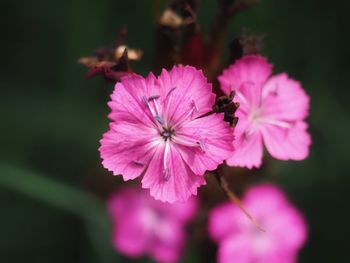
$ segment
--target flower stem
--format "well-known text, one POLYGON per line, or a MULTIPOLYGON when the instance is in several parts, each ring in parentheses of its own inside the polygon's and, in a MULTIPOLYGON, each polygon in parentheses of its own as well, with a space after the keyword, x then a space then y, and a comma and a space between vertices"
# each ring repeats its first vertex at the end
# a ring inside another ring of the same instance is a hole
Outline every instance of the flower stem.
POLYGON ((246 209, 241 201, 231 189, 230 191, 229 185, 226 179, 223 175, 218 172, 218 169, 214 171, 215 176, 221 188, 229 198, 246 216, 260 231, 265 232, 265 231, 256 220, 246 209))

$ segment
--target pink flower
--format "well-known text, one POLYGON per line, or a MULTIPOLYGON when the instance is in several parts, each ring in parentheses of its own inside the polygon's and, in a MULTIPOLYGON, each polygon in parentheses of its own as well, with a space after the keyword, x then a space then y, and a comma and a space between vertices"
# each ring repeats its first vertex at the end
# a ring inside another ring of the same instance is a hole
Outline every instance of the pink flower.
POLYGON ((116 250, 125 255, 130 257, 137 258, 146 255, 150 256, 156 261, 162 263, 172 263, 177 262, 181 255, 184 245, 186 236, 184 226, 193 217, 197 207, 196 199, 190 198, 186 203, 179 203, 169 204, 155 200, 147 193, 130 188, 125 188, 111 197, 108 202, 108 209, 113 225, 113 244, 116 250))
POLYGON ((245 215, 235 206, 232 203, 228 202, 217 207, 211 211, 209 219, 209 232, 212 238, 219 243, 218 260, 219 263, 229 263, 233 262, 242 263, 289 263, 296 262, 297 254, 305 242, 307 235, 306 225, 300 213, 289 203, 281 190, 272 185, 260 185, 250 189, 243 199, 243 204, 248 211, 253 215, 266 232, 261 231, 247 219, 245 215))
POLYGON ((311 139, 307 131, 308 124, 303 120, 308 116, 309 104, 309 98, 298 81, 289 78, 285 73, 275 75, 270 77, 272 70, 272 65, 268 63, 264 57, 254 55, 250 55, 242 58, 225 70, 219 78, 222 90, 228 95, 234 90, 240 106, 236 113, 239 120, 235 130, 236 139, 235 142, 235 150, 231 156, 227 161, 228 165, 246 167, 251 168, 260 166, 262 161, 263 143, 271 155, 277 159, 284 160, 300 160, 304 159, 308 156, 311 139))
POLYGON ((112 121, 109 132, 105 133, 101 142, 100 152, 103 160, 103 166, 117 175, 121 174, 124 180, 134 179, 142 175, 142 187, 150 190, 150 194, 158 200, 171 202, 187 200, 192 194, 196 195, 198 186, 205 184, 204 174, 206 170, 213 170, 227 158, 231 155, 233 148, 233 131, 223 119, 223 114, 213 114, 203 117, 207 113, 211 111, 215 101, 215 96, 211 90, 211 84, 208 84, 202 72, 190 66, 176 66, 169 72, 164 69, 157 79, 152 73, 146 78, 136 75, 122 79, 121 83, 117 83, 111 97, 112 101, 108 104, 112 110, 109 116, 112 121))

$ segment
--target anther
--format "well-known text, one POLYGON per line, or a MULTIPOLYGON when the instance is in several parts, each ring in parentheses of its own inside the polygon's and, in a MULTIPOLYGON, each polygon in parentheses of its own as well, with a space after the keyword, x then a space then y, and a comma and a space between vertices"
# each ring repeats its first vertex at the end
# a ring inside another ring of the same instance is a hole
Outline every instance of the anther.
POLYGON ((197 143, 199 146, 202 152, 206 152, 207 148, 206 150, 206 146, 203 141, 204 140, 199 140, 197 143))
POLYGON ((139 166, 143 166, 146 165, 142 162, 137 160, 133 160, 132 163, 139 166))
POLYGON ((162 125, 166 122, 164 120, 161 116, 157 115, 154 117, 157 122, 162 125))
POLYGON ((170 179, 170 170, 168 167, 164 169, 164 180, 167 181, 170 179))
POLYGON ((154 111, 154 109, 150 106, 149 101, 150 96, 148 99, 144 94, 141 98, 145 106, 146 107, 148 108, 153 116, 157 115, 156 114, 154 111))
POLYGON ((193 108, 195 112, 198 112, 199 111, 194 100, 192 100, 193 108))
POLYGON ((154 100, 159 98, 161 96, 159 95, 153 95, 148 97, 148 101, 154 100))
POLYGON ((172 131, 165 128, 163 128, 163 130, 161 134, 164 138, 166 140, 172 136, 172 131))
POLYGON ((174 88, 171 88, 168 92, 166 96, 166 100, 167 100, 169 96, 176 88, 177 87, 172 87, 174 88))
POLYGON ((147 100, 146 96, 143 95, 141 98, 145 106, 148 107, 149 106, 148 102, 148 98, 147 100))

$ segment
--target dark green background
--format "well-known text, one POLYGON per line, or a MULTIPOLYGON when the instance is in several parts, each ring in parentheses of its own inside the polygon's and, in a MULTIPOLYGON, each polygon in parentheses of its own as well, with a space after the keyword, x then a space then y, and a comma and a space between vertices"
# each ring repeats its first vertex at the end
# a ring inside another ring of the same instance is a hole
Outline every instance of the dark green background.
MULTIPOLYGON (((130 0, 124 1, 109 0, 91 1, 82 0, 60 1, 33 0, 29 1, 2 1, 0 8, 1 39, 0 44, 0 117, 0 262, 125 262, 125 258, 113 254, 108 246, 108 229, 102 206, 98 199, 86 193, 84 183, 89 176, 98 180, 95 166, 99 168, 98 141, 107 127, 107 97, 112 88, 99 79, 84 80, 85 68, 75 62, 81 56, 90 54, 93 48, 111 43, 120 27, 125 24, 129 26, 128 45, 143 49, 145 53, 141 63, 136 64, 134 69, 144 75, 152 69, 154 51, 154 22, 151 1, 130 0)), ((261 0, 259 4, 232 20, 228 39, 232 39, 243 26, 253 32, 267 34, 263 51, 275 65, 276 72, 286 71, 293 77, 301 81, 311 97, 311 114, 309 119, 313 141, 310 158, 302 162, 286 162, 274 161, 272 171, 268 179, 280 183, 307 218, 310 229, 310 237, 307 245, 300 255, 300 262, 350 262, 348 238, 350 234, 349 190, 350 164, 349 144, 350 126, 349 120, 350 70, 349 1, 291 0, 261 0)), ((208 30, 217 10, 215 1, 203 0, 199 17, 203 30, 208 30)), ((200 252, 193 248, 184 261, 192 263, 200 252)))

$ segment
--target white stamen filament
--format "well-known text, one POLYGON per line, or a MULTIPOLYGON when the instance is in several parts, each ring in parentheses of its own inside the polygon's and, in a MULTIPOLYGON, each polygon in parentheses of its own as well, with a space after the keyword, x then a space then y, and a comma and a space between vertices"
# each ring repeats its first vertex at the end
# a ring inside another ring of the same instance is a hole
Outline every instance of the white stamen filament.
POLYGON ((241 104, 249 105, 249 104, 246 99, 241 92, 236 92, 235 96, 239 99, 241 104))
POLYGON ((160 114, 160 110, 156 99, 158 98, 152 97, 152 101, 153 101, 155 107, 156 113, 158 116, 160 114))
POLYGON ((169 95, 177 88, 175 87, 174 87, 170 89, 167 94, 165 100, 167 101, 169 97, 169 95))
POLYGON ((169 179, 170 175, 170 170, 167 165, 167 161, 169 153, 170 144, 169 140, 166 140, 165 145, 163 160, 164 174, 164 179, 167 180, 169 179))
POLYGON ((155 123, 160 130, 162 130, 162 125, 166 124, 165 123, 164 119, 162 118, 160 114, 160 110, 158 105, 156 101, 159 97, 159 95, 154 95, 147 98, 146 96, 142 96, 142 99, 144 103, 149 110, 155 121, 154 123, 155 123), (150 101, 153 101, 153 106, 154 104, 155 110, 150 103, 150 101))
POLYGON ((181 118, 181 121, 180 121, 173 126, 174 129, 180 126, 187 121, 188 121, 188 120, 192 115, 194 111, 198 111, 198 109, 193 101, 193 105, 189 112, 188 111, 187 115, 181 118))
POLYGON ((291 128, 292 126, 292 124, 285 121, 281 121, 267 118, 260 118, 259 121, 260 122, 267 124, 269 124, 284 128, 291 128))
POLYGON ((154 111, 150 104, 149 103, 148 98, 147 100, 146 96, 142 96, 142 99, 145 104, 150 111, 153 117, 155 117, 157 115, 154 111))
POLYGON ((204 153, 205 149, 205 146, 202 140, 198 141, 191 139, 177 136, 173 136, 172 139, 173 142, 184 146, 191 147, 199 147, 204 153))
MULTIPOLYGON (((164 103, 164 105, 163 112, 164 116, 168 116, 169 109, 169 105, 168 101, 170 96, 176 88, 177 87, 174 87, 170 89, 167 94, 163 103, 164 103)), ((167 120, 165 120, 166 123, 164 124, 168 125, 167 120)))

